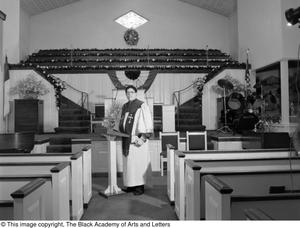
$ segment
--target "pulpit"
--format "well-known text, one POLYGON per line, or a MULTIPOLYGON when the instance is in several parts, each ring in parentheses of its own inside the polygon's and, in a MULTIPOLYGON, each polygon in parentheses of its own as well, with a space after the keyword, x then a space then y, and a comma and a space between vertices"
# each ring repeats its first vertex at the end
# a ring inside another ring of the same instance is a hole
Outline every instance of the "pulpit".
POLYGON ((129 135, 119 132, 115 130, 106 130, 108 131, 104 134, 101 135, 105 136, 108 141, 108 184, 107 188, 103 191, 100 191, 99 194, 104 196, 107 197, 124 193, 118 186, 117 183, 117 166, 116 161, 117 163, 116 142, 116 138, 119 137, 129 137, 129 135))

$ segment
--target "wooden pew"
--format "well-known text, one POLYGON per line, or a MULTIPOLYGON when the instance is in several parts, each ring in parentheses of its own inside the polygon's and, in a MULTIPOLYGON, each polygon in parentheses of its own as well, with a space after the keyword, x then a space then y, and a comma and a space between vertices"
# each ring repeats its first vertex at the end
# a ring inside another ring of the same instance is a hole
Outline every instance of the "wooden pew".
MULTIPOLYGON (((83 198, 84 208, 87 208, 90 200, 92 196, 92 156, 91 143, 92 145, 91 139, 81 139, 77 138, 79 139, 71 139, 72 147, 72 153, 75 153, 79 151, 83 151, 83 160, 82 158, 83 163, 82 168, 83 166, 83 198)), ((46 149, 49 144, 49 138, 40 138, 35 140, 35 145, 34 149, 31 153, 46 153, 46 149)))
POLYGON ((184 160, 187 159, 233 159, 242 158, 246 159, 257 158, 273 158, 290 157, 291 153, 289 150, 277 149, 258 149, 223 151, 213 150, 203 151, 205 150, 196 151, 190 152, 192 151, 182 151, 174 150, 173 146, 169 144, 167 147, 167 157, 168 163, 167 172, 167 192, 169 200, 174 203, 175 199, 175 188, 175 169, 176 171, 176 177, 180 178, 184 178, 184 169, 182 169, 184 166, 184 160), (176 163, 176 170, 175 167, 175 161, 176 163), (184 159, 182 160, 176 160, 178 159, 184 159))
POLYGON ((30 153, 34 147, 34 133, 32 132, 18 132, 16 133, 0 134, 0 153, 5 153, 9 152, 18 153, 30 153))
POLYGON ((34 148, 32 149, 31 153, 46 153, 47 149, 47 148, 49 145, 50 139, 48 138, 35 138, 34 144, 34 148))
POLYGON ((51 183, 46 181, 46 180, 41 178, 37 178, 22 187, 11 194, 11 196, 14 200, 13 205, 13 220, 46 220, 45 208, 47 207, 47 200, 46 202, 48 192, 51 187, 51 183))
POLYGON ((69 184, 70 162, 63 162, 58 164, 56 163, 0 163, 0 188, 1 186, 0 200, 11 200, 10 193, 14 191, 18 188, 31 181, 36 178, 44 178, 47 182, 50 187, 47 192, 46 209, 45 215, 46 219, 55 220, 66 220, 70 219, 69 198, 69 184))
POLYGON ((71 140, 72 144, 72 152, 81 151, 82 149, 83 153, 83 198, 84 208, 87 208, 92 196, 92 143, 90 139, 73 139, 71 140))
POLYGON ((71 189, 70 194, 70 198, 72 201, 71 220, 79 220, 83 214, 83 155, 85 152, 81 151, 76 153, 47 153, 35 154, 13 153, 8 153, 4 154, 4 153, 0 154, 0 158, 1 162, 58 162, 62 162, 67 161, 71 162, 70 177, 71 175, 70 182, 71 189))
MULTIPOLYGON (((278 186, 283 185, 291 189, 292 185, 290 179, 291 172, 293 172, 293 177, 298 180, 300 180, 300 166, 299 161, 292 165, 293 171, 290 168, 290 164, 277 164, 270 165, 264 164, 237 166, 202 167, 195 165, 193 161, 187 159, 186 164, 186 173, 190 177, 186 179, 186 219, 205 219, 206 217, 204 207, 205 209, 205 201, 204 176, 209 174, 214 175, 223 181, 225 181, 235 187, 235 192, 240 191, 249 194, 255 193, 252 183, 260 183, 260 192, 268 193, 270 186, 278 186)), ((300 181, 294 181, 294 188, 300 188, 300 181)))
MULTIPOLYGON (((207 175, 205 178, 205 202, 206 220, 243 220, 247 219, 244 213, 245 209, 252 207, 259 208, 262 210, 274 219, 279 220, 300 220, 300 192, 296 192, 273 194, 263 192, 259 193, 259 188, 261 183, 254 184, 253 188, 257 191, 253 194, 244 194, 239 190, 236 194, 236 188, 232 187, 218 178, 212 175, 207 175)), ((299 174, 298 179, 299 181, 299 174)))
POLYGON ((174 151, 174 149, 171 145, 167 145, 168 170, 167 175, 167 185, 169 200, 175 202, 175 209, 176 213, 180 219, 184 219, 184 214, 185 214, 183 205, 180 206, 180 199, 182 203, 183 198, 184 200, 185 190, 184 179, 185 178, 184 171, 184 160, 189 159, 217 160, 224 159, 222 160, 239 159, 267 158, 276 158, 289 157, 292 152, 284 150, 278 149, 253 149, 247 150, 225 151, 217 151, 213 150, 209 151, 178 151, 174 151))
POLYGON ((0 220, 46 220, 45 212, 46 204, 47 193, 51 187, 51 182, 41 178, 37 178, 13 192, 10 196, 13 198, 13 202, 9 201, 0 201, 0 220))

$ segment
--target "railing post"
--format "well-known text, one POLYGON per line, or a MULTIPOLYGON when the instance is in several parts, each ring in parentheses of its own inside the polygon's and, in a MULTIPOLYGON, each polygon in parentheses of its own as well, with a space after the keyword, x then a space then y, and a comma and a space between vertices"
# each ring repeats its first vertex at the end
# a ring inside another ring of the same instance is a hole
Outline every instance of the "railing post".
POLYGON ((180 108, 180 92, 178 92, 177 107, 177 132, 179 128, 179 122, 180 108))

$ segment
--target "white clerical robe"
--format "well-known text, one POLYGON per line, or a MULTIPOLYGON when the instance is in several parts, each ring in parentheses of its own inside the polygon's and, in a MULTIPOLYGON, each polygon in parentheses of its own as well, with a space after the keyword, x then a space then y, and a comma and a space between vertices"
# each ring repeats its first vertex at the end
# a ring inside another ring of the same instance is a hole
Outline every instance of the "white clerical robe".
MULTIPOLYGON (((131 143, 129 147, 129 154, 126 156, 123 155, 123 176, 124 186, 128 187, 148 184, 149 186, 151 180, 150 179, 152 171, 150 161, 149 142, 148 138, 144 144, 139 147, 133 144, 136 138, 139 134, 144 133, 153 133, 153 124, 150 109, 144 102, 139 109, 135 113, 131 136, 131 143)), ((124 126, 125 124, 129 113, 125 113, 124 122, 124 126)))

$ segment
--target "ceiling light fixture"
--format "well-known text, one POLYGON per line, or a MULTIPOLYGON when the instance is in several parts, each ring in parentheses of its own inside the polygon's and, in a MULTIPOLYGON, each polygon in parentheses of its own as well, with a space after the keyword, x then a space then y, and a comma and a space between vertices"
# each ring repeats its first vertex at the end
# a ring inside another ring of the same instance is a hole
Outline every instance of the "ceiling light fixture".
POLYGON ((115 23, 116 22, 125 27, 128 29, 135 29, 140 26, 148 22, 148 20, 140 15, 131 10, 125 14, 121 16, 116 19, 115 18, 115 23))

